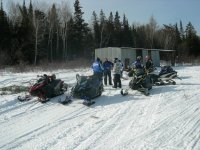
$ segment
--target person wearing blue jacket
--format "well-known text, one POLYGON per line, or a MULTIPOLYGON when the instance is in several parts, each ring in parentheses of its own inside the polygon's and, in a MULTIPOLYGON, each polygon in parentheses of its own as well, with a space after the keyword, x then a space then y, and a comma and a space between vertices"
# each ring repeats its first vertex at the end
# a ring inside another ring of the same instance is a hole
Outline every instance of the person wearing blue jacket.
POLYGON ((104 72, 104 85, 107 85, 107 78, 109 81, 109 85, 112 85, 112 82, 111 71, 113 67, 113 63, 106 58, 105 59, 105 60, 103 64, 104 72))
POLYGON ((141 56, 137 56, 136 60, 133 65, 134 65, 134 68, 137 69, 143 69, 143 65, 141 61, 142 61, 142 57, 141 56))
POLYGON ((101 82, 102 80, 104 69, 101 62, 100 58, 97 57, 96 61, 92 64, 92 67, 94 76, 98 77, 100 80, 101 82))
POLYGON ((136 60, 133 65, 133 66, 135 70, 136 76, 138 76, 144 74, 144 67, 142 63, 142 57, 140 56, 139 55, 136 59, 136 60))

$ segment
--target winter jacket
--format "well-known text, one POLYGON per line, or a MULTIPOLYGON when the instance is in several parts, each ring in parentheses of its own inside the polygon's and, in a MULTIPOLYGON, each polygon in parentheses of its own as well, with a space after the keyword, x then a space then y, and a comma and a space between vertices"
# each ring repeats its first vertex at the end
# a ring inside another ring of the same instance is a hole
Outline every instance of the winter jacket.
POLYGON ((151 59, 149 59, 148 61, 147 59, 146 65, 146 69, 150 69, 153 68, 153 63, 151 59))
POLYGON ((109 61, 105 61, 103 64, 103 66, 105 71, 110 70, 112 69, 113 65, 113 63, 109 61))
POLYGON ((116 61, 118 62, 114 63, 113 72, 115 74, 121 74, 121 66, 120 62, 116 61))
POLYGON ((143 66, 140 60, 136 60, 134 63, 135 70, 136 69, 142 69, 143 67, 143 66))
POLYGON ((125 70, 124 69, 124 64, 121 62, 120 61, 121 67, 121 71, 125 70))
POLYGON ((103 73, 104 70, 100 62, 99 61, 95 61, 92 65, 93 72, 98 73, 103 73))

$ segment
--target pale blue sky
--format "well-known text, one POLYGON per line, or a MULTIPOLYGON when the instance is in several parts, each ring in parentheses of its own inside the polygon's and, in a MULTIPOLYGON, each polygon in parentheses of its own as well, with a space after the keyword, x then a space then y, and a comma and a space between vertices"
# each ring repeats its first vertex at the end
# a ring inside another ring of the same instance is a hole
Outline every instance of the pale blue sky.
MULTIPOLYGON (((84 19, 88 22, 90 22, 92 16, 92 12, 95 11, 98 15, 101 9, 102 9, 106 15, 107 18, 112 10, 113 14, 117 11, 118 11, 122 19, 124 13, 129 20, 129 24, 136 23, 144 24, 148 23, 149 20, 151 16, 155 16, 154 17, 160 27, 164 24, 175 24, 177 21, 178 25, 181 19, 184 28, 189 21, 192 23, 196 30, 198 35, 200 35, 200 0, 79 0, 82 7, 82 11, 84 12, 84 19)), ((73 11, 73 5, 75 0, 32 0, 32 2, 37 1, 37 2, 41 2, 45 1, 48 5, 54 2, 59 3, 63 1, 68 1, 73 11)), ((13 0, 14 2, 18 2, 22 3, 24 1, 22 0, 13 0)), ((29 3, 29 0, 26 0, 26 3, 29 3)), ((4 3, 8 0, 3 0, 4 3)))

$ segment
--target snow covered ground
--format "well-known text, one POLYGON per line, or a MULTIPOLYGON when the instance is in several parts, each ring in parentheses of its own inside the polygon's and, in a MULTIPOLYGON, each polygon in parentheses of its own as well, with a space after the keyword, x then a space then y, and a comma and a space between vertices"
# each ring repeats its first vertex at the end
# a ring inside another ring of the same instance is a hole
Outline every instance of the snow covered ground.
MULTIPOLYGON (((174 79, 178 83, 174 85, 154 87, 150 92, 150 96, 145 96, 136 91, 131 91, 130 94, 124 97, 120 95, 120 89, 113 89, 109 86, 104 87, 104 91, 101 97, 97 98, 95 104, 89 107, 82 105, 82 100, 75 99, 71 104, 65 105, 58 103, 58 98, 54 98, 50 101, 44 104, 38 102, 36 98, 30 101, 24 102, 19 102, 16 98, 24 93, 5 95, 0 95, 0 149, 5 150, 9 149, 20 150, 83 150, 89 149, 102 150, 121 150, 144 149, 153 150, 157 149, 176 150, 190 149, 199 150, 200 148, 200 66, 194 66, 192 67, 175 67, 182 80, 174 79)), ((51 74, 51 72, 16 73, 0 72, 0 88, 9 85, 29 85, 28 81, 35 79, 38 74, 51 74)), ((90 69, 74 70, 60 70, 55 72, 57 77, 72 85, 76 82, 75 75, 82 72, 91 73, 90 69)), ((129 80, 122 80, 123 88, 127 87, 129 80)))

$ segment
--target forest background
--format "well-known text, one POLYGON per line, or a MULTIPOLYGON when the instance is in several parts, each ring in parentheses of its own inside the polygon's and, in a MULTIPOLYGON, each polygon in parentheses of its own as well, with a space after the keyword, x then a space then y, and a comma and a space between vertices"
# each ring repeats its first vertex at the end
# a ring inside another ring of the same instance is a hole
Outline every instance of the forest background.
MULTIPOLYGON (((90 23, 88 23, 84 20, 82 8, 79 0, 75 0, 73 11, 72 10, 67 2, 63 2, 61 6, 55 3, 48 8, 44 10, 39 6, 43 4, 33 5, 31 1, 27 4, 25 0, 21 6, 19 3, 11 3, 8 11, 5 11, 3 3, 1 0, 0 13, 0 66, 27 65, 53 64, 63 62, 65 63, 82 58, 87 64, 94 60, 94 49, 106 47, 130 47, 137 48, 160 49, 175 50, 175 59, 180 62, 188 62, 197 61, 200 55, 200 38, 191 22, 189 22, 184 28, 181 20, 173 24, 164 24, 160 27, 157 23, 155 17, 151 16, 148 23, 142 25, 134 23, 130 24, 126 15, 120 16, 118 12, 110 12, 108 16, 106 16, 102 8, 98 15, 94 10, 92 14, 91 13, 92 19, 90 23)), ((162 54, 161 59, 168 57, 162 54)), ((82 60, 79 64, 84 62, 82 60)))

